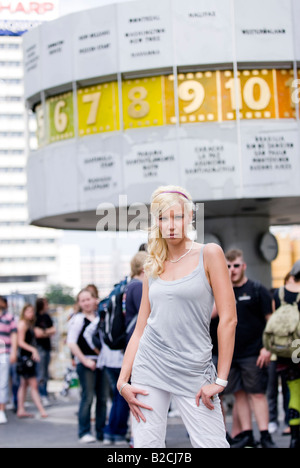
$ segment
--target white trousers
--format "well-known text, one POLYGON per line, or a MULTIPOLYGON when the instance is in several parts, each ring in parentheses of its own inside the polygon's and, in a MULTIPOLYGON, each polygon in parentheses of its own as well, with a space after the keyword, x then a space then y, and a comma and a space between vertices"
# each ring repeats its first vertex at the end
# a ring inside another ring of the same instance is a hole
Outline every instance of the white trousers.
POLYGON ((9 386, 9 374, 10 366, 9 355, 5 354, 0 354, 0 404, 6 404, 8 400, 9 386))
POLYGON ((165 444, 168 412, 170 404, 171 398, 173 398, 190 438, 193 448, 230 448, 226 438, 226 434, 223 416, 220 401, 217 395, 214 399, 214 410, 209 410, 200 399, 200 405, 198 408, 194 398, 175 395, 165 391, 145 385, 135 384, 131 384, 136 387, 147 391, 150 395, 137 395, 138 399, 153 408, 152 411, 141 408, 146 420, 145 424, 143 421, 138 422, 132 416, 132 428, 134 443, 134 448, 165 448, 165 444))

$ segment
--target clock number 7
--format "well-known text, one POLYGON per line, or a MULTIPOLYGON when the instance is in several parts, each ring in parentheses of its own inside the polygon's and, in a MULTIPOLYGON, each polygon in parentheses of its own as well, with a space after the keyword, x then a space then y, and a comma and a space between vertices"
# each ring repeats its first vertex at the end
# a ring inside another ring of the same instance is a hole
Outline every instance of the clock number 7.
POLYGON ((83 95, 82 100, 83 103, 89 103, 92 105, 91 106, 87 121, 87 125, 92 125, 96 123, 98 111, 99 109, 101 94, 101 92, 98 92, 94 93, 83 95))

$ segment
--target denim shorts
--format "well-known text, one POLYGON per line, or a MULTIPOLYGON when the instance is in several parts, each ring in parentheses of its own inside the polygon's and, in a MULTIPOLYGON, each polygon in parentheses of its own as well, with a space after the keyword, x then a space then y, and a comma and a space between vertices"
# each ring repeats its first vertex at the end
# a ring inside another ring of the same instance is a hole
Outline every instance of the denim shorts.
POLYGON ((232 364, 228 379, 228 385, 223 393, 228 394, 235 393, 239 391, 243 390, 247 393, 254 394, 265 394, 267 389, 268 381, 268 368, 266 367, 260 369, 256 364, 258 356, 249 357, 238 359, 233 359, 232 364))

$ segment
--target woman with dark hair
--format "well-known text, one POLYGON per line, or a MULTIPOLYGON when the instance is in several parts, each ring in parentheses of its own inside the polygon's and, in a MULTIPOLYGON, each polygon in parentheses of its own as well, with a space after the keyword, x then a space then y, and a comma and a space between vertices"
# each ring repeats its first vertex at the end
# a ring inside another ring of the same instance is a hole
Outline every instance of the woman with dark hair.
POLYGON ((50 338, 57 332, 53 325, 53 321, 48 313, 48 308, 49 308, 47 299, 43 298, 38 298, 36 301, 36 320, 34 329, 40 360, 37 371, 38 371, 39 392, 44 405, 44 406, 48 406, 49 404, 47 388, 47 384, 49 379, 49 367, 51 356, 51 342, 50 338))
POLYGON ((46 418, 47 415, 41 401, 38 390, 38 384, 36 376, 36 364, 40 361, 40 357, 36 347, 36 343, 34 331, 34 325, 35 319, 33 306, 26 304, 23 309, 18 324, 18 339, 19 353, 17 369, 21 379, 18 395, 18 407, 17 416, 20 418, 24 418, 33 417, 33 415, 25 411, 25 400, 28 386, 30 387, 32 399, 40 413, 42 418, 46 418))

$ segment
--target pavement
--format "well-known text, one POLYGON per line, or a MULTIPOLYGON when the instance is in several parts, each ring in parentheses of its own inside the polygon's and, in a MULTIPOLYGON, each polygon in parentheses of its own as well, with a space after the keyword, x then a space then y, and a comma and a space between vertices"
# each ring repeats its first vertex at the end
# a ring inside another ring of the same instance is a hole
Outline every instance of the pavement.
MULTIPOLYGON (((78 442, 77 433, 78 394, 72 397, 61 397, 59 385, 52 383, 52 391, 50 395, 51 402, 51 406, 47 408, 48 419, 41 419, 37 414, 35 408, 29 398, 26 409, 35 415, 34 419, 19 420, 12 410, 7 410, 8 423, 4 425, 0 425, 0 448, 99 448, 106 448, 114 449, 129 448, 128 444, 104 446, 101 442, 83 445, 78 442)), ((168 422, 166 442, 167 449, 176 449, 180 448, 189 449, 191 446, 187 433, 180 417, 177 416, 168 418, 168 422)), ((290 438, 281 434, 283 427, 279 431, 272 436, 278 447, 279 448, 288 448, 290 438)), ((230 430, 231 422, 231 417, 229 413, 226 419, 227 428, 230 430)), ((254 432, 258 437, 258 433, 254 422, 254 432)))

